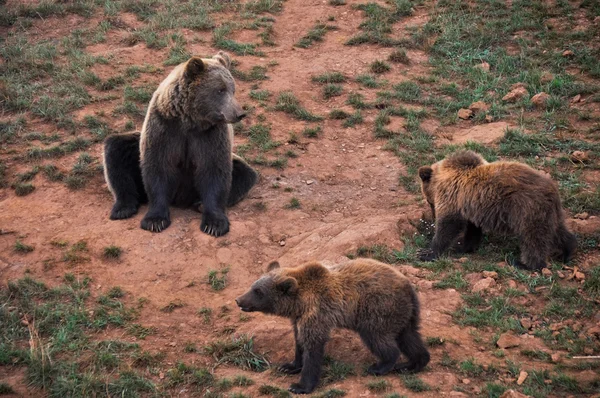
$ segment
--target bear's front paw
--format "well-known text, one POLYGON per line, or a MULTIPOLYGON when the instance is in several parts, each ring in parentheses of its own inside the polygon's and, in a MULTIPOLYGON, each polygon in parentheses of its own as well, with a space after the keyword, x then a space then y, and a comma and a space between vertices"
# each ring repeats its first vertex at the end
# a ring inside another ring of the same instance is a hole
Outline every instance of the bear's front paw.
POLYGON ((171 222, 168 217, 153 216, 146 216, 141 222, 141 228, 153 232, 161 232, 169 226, 171 222))
POLYGON ((302 368, 302 366, 298 366, 294 363, 293 362, 289 363, 285 363, 278 367, 278 371, 282 373, 289 374, 297 374, 301 372, 302 368))
POLYGON ((201 231, 213 236, 218 237, 227 234, 229 231, 229 221, 226 215, 222 213, 221 214, 215 213, 203 213, 202 222, 200 227, 201 231))
POLYGON ((429 249, 420 249, 417 254, 420 261, 432 261, 436 259, 437 257, 434 252, 433 250, 429 249))
POLYGON ((314 388, 307 388, 298 383, 292 383, 288 390, 293 393, 296 394, 308 394, 312 392, 314 388))
POLYGON ((111 211, 110 218, 112 220, 126 219, 136 214, 138 210, 138 206, 135 204, 125 204, 117 202, 114 205, 111 211))

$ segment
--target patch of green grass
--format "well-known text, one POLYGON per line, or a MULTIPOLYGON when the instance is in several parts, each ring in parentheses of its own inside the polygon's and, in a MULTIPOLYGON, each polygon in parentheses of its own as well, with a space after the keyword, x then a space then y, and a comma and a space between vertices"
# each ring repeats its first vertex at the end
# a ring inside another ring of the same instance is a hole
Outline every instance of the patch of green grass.
POLYGON ((354 127, 355 125, 363 123, 363 119, 362 114, 360 110, 357 110, 352 114, 344 120, 343 127, 347 128, 350 127, 354 127))
POLYGON ((347 81, 347 77, 341 72, 333 71, 335 72, 328 72, 318 75, 312 76, 311 80, 316 83, 323 84, 345 83, 347 81))
POLYGON ((143 104, 147 104, 150 100, 153 94, 153 90, 150 88, 145 86, 141 87, 133 87, 128 85, 124 87, 123 98, 126 100, 137 102, 143 104))
POLYGON ((426 339, 426 343, 428 347, 432 347, 441 346, 445 344, 445 340, 443 338, 437 337, 427 337, 426 339))
POLYGON ((385 81, 379 81, 374 75, 368 74, 361 74, 363 75, 358 75, 355 79, 356 82, 362 85, 367 88, 379 88, 385 85, 385 81))
POLYGON ((421 392, 430 391, 431 387, 417 376, 415 375, 401 375, 401 378, 406 388, 413 392, 421 392))
POLYGON ((228 364, 239 367, 246 370, 251 370, 259 372, 263 371, 269 367, 269 362, 265 356, 254 351, 253 342, 253 338, 246 335, 234 337, 229 340, 219 340, 211 343, 205 347, 206 353, 214 358, 218 364, 228 364))
POLYGON ((236 375, 232 381, 233 386, 245 387, 250 386, 255 384, 255 382, 251 379, 244 375, 236 375))
POLYGON ((522 350, 520 351, 521 355, 522 355, 532 359, 544 361, 549 362, 551 361, 551 357, 550 354, 544 351, 538 350, 522 350))
POLYGON ((108 246, 103 249, 103 257, 107 259, 119 259, 122 253, 122 249, 120 247, 113 245, 109 246, 108 246))
POLYGON ((268 100, 271 96, 271 93, 267 90, 251 90, 249 93, 250 98, 254 99, 258 101, 264 101, 268 100))
POLYGON ((493 383, 487 383, 484 389, 484 391, 487 395, 490 398, 498 398, 509 388, 501 384, 493 383))
POLYGON ((258 389, 258 393, 261 395, 267 395, 272 396, 278 398, 291 398, 292 394, 286 390, 280 388, 275 386, 267 385, 261 385, 258 389))
POLYGON ((35 186, 33 184, 27 183, 17 183, 13 185, 13 187, 17 196, 26 196, 30 194, 35 190, 35 186))
POLYGON ((184 302, 179 299, 175 299, 177 300, 171 301, 165 306, 161 308, 161 311, 167 313, 171 313, 177 309, 185 307, 186 305, 184 302))
POLYGON ((346 112, 342 110, 338 109, 332 109, 329 114, 329 118, 335 120, 342 120, 348 118, 350 115, 346 112))
POLYGON ((458 290, 462 290, 469 286, 468 282, 464 278, 462 272, 458 271, 453 271, 453 272, 446 274, 443 279, 438 282, 434 284, 434 288, 442 289, 446 289, 451 288, 458 290))
POLYGON ((346 4, 346 1, 344 0, 329 0, 328 4, 334 6, 341 6, 346 4))
POLYGON ((486 298, 477 293, 463 295, 464 303, 453 315, 456 322, 461 325, 467 325, 479 328, 486 327, 491 327, 502 332, 512 330, 519 332, 523 331, 521 326, 517 318, 527 315, 529 315, 527 309, 518 306, 511 303, 511 299, 504 297, 496 297, 486 298))
POLYGON ((391 384, 386 380, 382 379, 382 380, 368 382, 367 385, 368 390, 374 393, 381 393, 386 391, 390 389, 391 388, 391 384))
POLYGON ((373 106, 369 104, 364 101, 364 97, 362 94, 358 93, 350 93, 348 96, 346 103, 356 109, 367 109, 372 107, 373 106))
POLYGON ((16 394, 16 393, 12 387, 8 384, 4 382, 0 382, 0 395, 7 395, 16 394))
POLYGON ((39 148, 35 147, 28 150, 26 156, 28 159, 35 160, 61 157, 74 152, 86 149, 91 145, 91 142, 85 138, 78 137, 74 139, 49 148, 39 148))
POLYGON ((600 297, 600 265, 592 268, 586 276, 585 281, 583 285, 583 290, 592 297, 600 297))
POLYGON ((286 206, 286 208, 291 209, 299 209, 301 206, 300 200, 294 197, 292 198, 291 198, 289 202, 286 206))
POLYGON ((399 49, 394 51, 388 56, 388 61, 395 63, 398 63, 406 65, 410 64, 410 60, 407 55, 404 49, 399 49))
POLYGON ((283 1, 281 0, 252 0, 245 3, 244 6, 245 10, 256 14, 267 13, 275 14, 279 13, 282 9, 282 5, 283 1))
POLYGON ((384 61, 378 60, 377 60, 370 64, 370 69, 372 73, 380 74, 385 73, 391 70, 391 66, 384 61))
POLYGON ((343 92, 343 88, 341 85, 337 84, 328 84, 323 87, 323 98, 326 100, 332 98, 332 97, 341 96, 343 92))
POLYGON ((312 395, 313 398, 336 398, 345 396, 347 394, 346 391, 338 389, 330 389, 321 393, 312 395))
MULTIPOLYGON (((268 76, 266 75, 267 69, 266 67, 258 65, 254 65, 248 72, 241 71, 235 67, 231 69, 231 72, 234 77, 239 80, 244 81, 250 82, 255 81, 263 81, 268 79, 268 76)), ((263 93, 266 91, 268 94, 268 91, 264 90, 263 93)))
POLYGON ((226 278, 229 271, 229 267, 225 267, 219 271, 215 270, 209 271, 208 278, 208 283, 214 291, 220 291, 225 288, 227 283, 226 278))
POLYGON ((324 365, 322 377, 322 384, 325 385, 333 383, 347 379, 350 375, 355 375, 355 369, 353 365, 336 360, 330 357, 326 356, 324 361, 324 365))
POLYGON ((249 142, 252 147, 256 147, 262 151, 267 151, 280 146, 280 142, 273 141, 270 132, 272 127, 262 124, 256 124, 247 129, 246 133, 249 139, 249 142))
POLYGON ((477 363, 474 358, 470 358, 459 363, 459 368, 462 373, 471 377, 477 377, 481 376, 484 372, 483 366, 477 363))
POLYGON ((33 251, 34 251, 34 247, 30 245, 28 245, 24 243, 19 240, 18 239, 15 243, 14 247, 14 251, 18 253, 29 253, 33 251))
POLYGON ((89 258, 82 254, 88 251, 87 242, 82 240, 72 245, 63 255, 63 261, 64 261, 72 265, 78 264, 84 262, 89 261, 89 258))
POLYGON ((317 138, 322 131, 322 130, 321 126, 317 126, 313 127, 307 127, 303 129, 302 133, 305 137, 312 138, 317 138))
POLYGON ((279 94, 276 100, 275 110, 282 111, 292 116, 297 119, 311 122, 320 121, 323 119, 321 116, 314 115, 301 106, 300 102, 292 92, 288 91, 284 91, 279 94))
POLYGON ((337 30, 337 26, 327 25, 322 23, 318 23, 312 27, 310 31, 298 41, 295 45, 296 47, 305 48, 305 49, 310 47, 317 42, 321 42, 327 32, 333 30, 337 30))
POLYGON ((390 8, 372 2, 355 5, 355 7, 363 12, 366 18, 359 26, 361 32, 348 40, 345 45, 376 44, 389 47, 399 44, 398 40, 392 39, 389 34, 392 33, 392 25, 400 20, 401 17, 411 15, 412 11, 412 3, 408 0, 394 0, 391 4, 390 8))
POLYGON ((229 36, 233 32, 233 28, 231 24, 224 24, 213 30, 213 45, 218 48, 235 54, 241 56, 250 55, 261 56, 265 55, 261 51, 257 50, 257 45, 249 43, 240 43, 230 39, 229 36))
POLYGON ((157 329, 154 327, 146 327, 142 325, 133 323, 135 324, 128 325, 127 328, 127 333, 139 339, 144 339, 148 336, 157 333, 157 329))

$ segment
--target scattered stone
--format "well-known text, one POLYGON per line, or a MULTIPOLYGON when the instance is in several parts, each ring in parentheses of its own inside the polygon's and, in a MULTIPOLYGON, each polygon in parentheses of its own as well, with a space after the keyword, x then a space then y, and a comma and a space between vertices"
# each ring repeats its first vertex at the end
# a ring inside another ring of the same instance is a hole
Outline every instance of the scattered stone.
POLYGON ((551 323, 549 327, 551 331, 559 331, 559 330, 564 328, 564 326, 562 322, 558 322, 556 323, 551 323))
POLYGON ((495 143, 501 140, 505 135, 507 129, 515 128, 515 125, 500 121, 484 125, 477 125, 461 130, 457 131, 452 134, 452 143, 457 144, 464 143, 471 141, 485 145, 495 143))
POLYGON ((466 257, 462 257, 458 259, 457 258, 457 262, 462 263, 460 264, 467 262, 468 260, 468 258, 466 257))
POLYGON ((501 99, 504 101, 507 102, 516 102, 521 99, 527 96, 528 92, 526 88, 521 86, 517 87, 518 88, 513 89, 501 99))
POLYGON ((575 151, 570 155, 571 160, 575 162, 586 163, 590 160, 589 157, 588 153, 583 151, 575 151))
POLYGON ((535 106, 540 107, 545 107, 547 102, 550 97, 547 93, 543 92, 541 92, 531 97, 531 101, 535 106))
POLYGON ((562 358, 562 354, 560 353, 553 353, 552 355, 551 353, 551 358, 552 362, 557 363, 561 362, 562 358))
POLYGON ((509 280, 508 283, 508 287, 513 289, 517 289, 518 284, 517 286, 516 280, 515 282, 514 280, 509 280))
POLYGON ((490 277, 486 277, 486 278, 480 280, 473 285, 472 292, 474 293, 483 291, 488 289, 496 285, 496 283, 494 279, 490 277))
POLYGON ((565 278, 565 274, 561 271, 557 271, 557 276, 558 274, 559 278, 563 279, 565 278))
POLYGON ((312 180, 307 180, 306 183, 307 185, 311 185, 315 182, 312 180))
POLYGON ((552 276, 552 272, 551 270, 547 268, 543 268, 542 271, 542 275, 547 276, 547 277, 552 276))
POLYGON ((487 112, 490 108, 490 106, 482 101, 477 101, 472 103, 468 108, 476 114, 480 112, 487 112))
POLYGON ((543 72, 540 78, 540 82, 543 84, 549 83, 550 82, 554 79, 554 75, 551 73, 546 71, 544 72, 543 72))
POLYGON ((490 123, 493 122, 494 119, 493 118, 491 115, 486 115, 485 117, 485 121, 486 123, 490 123))
POLYGON ((514 390, 511 389, 506 391, 499 397, 502 398, 529 398, 530 396, 523 394, 514 390))
POLYGON ((283 247, 284 246, 286 245, 286 241, 284 240, 280 240, 279 243, 279 245, 283 247))
POLYGON ((460 119, 466 120, 470 119, 473 115, 473 111, 469 109, 461 108, 458 112, 457 114, 460 119))
POLYGON ((574 215, 574 218, 584 220, 589 218, 589 214, 586 212, 582 212, 584 213, 579 213, 574 215))
POLYGON ((526 330, 527 330, 531 329, 532 325, 532 322, 530 318, 521 318, 520 321, 522 327, 526 330))
POLYGON ((509 89, 512 91, 513 90, 520 88, 526 88, 526 84, 522 82, 518 82, 511 85, 509 89))
POLYGON ((480 69, 486 72, 489 72, 490 68, 490 64, 486 62, 482 62, 482 63, 475 66, 475 67, 480 69))
POLYGON ((572 98, 570 102, 572 103, 576 103, 580 102, 581 98, 581 96, 582 95, 578 94, 572 98))
POLYGON ((584 274, 581 272, 578 271, 574 273, 574 275, 575 279, 581 281, 585 280, 585 274, 584 274))
POLYGON ((565 57, 570 58, 574 57, 575 54, 574 53, 572 50, 565 50, 564 52, 563 50, 562 56, 565 57))
POLYGON ((518 347, 520 344, 520 339, 517 337, 511 334, 507 333, 503 333, 498 340, 496 344, 500 348, 505 349, 514 347, 518 347))
POLYGON ((467 385, 471 383, 470 379, 466 378, 464 379, 462 379, 462 383, 467 385))
POLYGON ((494 271, 483 271, 482 273, 485 278, 490 278, 497 279, 498 277, 498 273, 494 271))
POLYGON ((522 385, 528 376, 528 373, 525 371, 521 371, 517 380, 517 385, 522 385))

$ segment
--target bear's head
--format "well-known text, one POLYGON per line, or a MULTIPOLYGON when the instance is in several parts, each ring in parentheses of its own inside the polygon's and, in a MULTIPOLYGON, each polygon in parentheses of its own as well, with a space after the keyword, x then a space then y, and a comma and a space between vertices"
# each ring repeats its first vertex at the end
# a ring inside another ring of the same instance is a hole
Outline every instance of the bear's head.
MULTIPOLYGON (((235 98, 235 82, 229 70, 231 62, 228 54, 221 51, 210 59, 205 59, 194 56, 181 66, 179 82, 181 93, 185 95, 184 111, 187 116, 198 122, 213 125, 221 123, 236 123, 246 116, 245 112, 235 98)), ((171 95, 177 95, 176 91, 171 95)))
POLYGON ((432 179, 436 170, 439 166, 439 162, 429 166, 424 166, 419 168, 418 173, 420 179, 421 185, 421 189, 423 196, 430 206, 432 211, 433 218, 435 218, 434 186, 434 182, 432 179))
POLYGON ((249 312, 259 311, 263 313, 289 317, 294 311, 296 306, 298 294, 298 282, 294 277, 286 275, 281 270, 278 262, 274 261, 268 265, 266 274, 252 284, 249 291, 239 297, 235 300, 242 311, 249 312))

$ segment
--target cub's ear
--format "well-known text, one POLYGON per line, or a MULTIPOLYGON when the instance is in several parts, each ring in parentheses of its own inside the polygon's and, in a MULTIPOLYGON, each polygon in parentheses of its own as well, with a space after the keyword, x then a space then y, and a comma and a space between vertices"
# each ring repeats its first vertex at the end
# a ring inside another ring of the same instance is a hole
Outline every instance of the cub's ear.
POLYGON ((213 55, 213 59, 218 60, 225 68, 229 69, 231 64, 231 60, 228 54, 222 51, 218 51, 220 52, 214 56, 213 55))
POLYGON ((292 277, 288 277, 278 282, 276 286, 279 291, 284 294, 288 295, 292 295, 296 293, 298 289, 298 284, 296 279, 292 277))
POLYGON ((280 263, 279 265, 278 261, 272 261, 272 262, 268 264, 267 268, 267 272, 269 272, 275 269, 281 268, 280 267, 280 263))
POLYGON ((202 59, 198 57, 193 57, 189 60, 188 60, 185 66, 185 72, 184 72, 186 77, 192 79, 198 76, 199 74, 203 73, 206 67, 202 59))
POLYGON ((424 166, 419 168, 418 173, 418 174, 420 178, 423 182, 429 182, 431 178, 433 171, 433 169, 429 166, 424 166))

